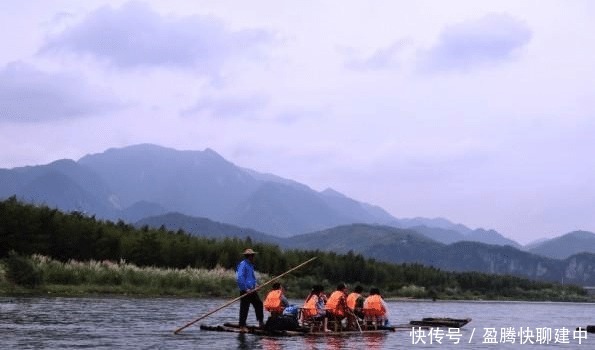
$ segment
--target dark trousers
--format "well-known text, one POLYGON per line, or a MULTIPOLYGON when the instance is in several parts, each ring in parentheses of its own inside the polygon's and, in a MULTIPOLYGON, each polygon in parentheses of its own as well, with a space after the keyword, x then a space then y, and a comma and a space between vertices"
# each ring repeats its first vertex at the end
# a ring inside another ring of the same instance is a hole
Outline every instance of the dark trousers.
MULTIPOLYGON (((247 295, 240 299, 240 305, 239 326, 246 326, 246 320, 248 315, 249 309, 250 304, 252 304, 254 308, 256 317, 259 322, 263 322, 264 317, 263 308, 263 304, 256 292, 254 292, 247 295)), ((247 294, 245 291, 241 291, 240 294, 241 295, 247 294)))

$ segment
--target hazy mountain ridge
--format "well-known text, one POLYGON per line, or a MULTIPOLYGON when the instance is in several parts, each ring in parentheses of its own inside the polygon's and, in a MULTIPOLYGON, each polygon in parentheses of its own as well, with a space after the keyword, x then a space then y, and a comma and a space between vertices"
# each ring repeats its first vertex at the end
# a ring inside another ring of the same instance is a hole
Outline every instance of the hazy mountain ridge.
POLYGON ((110 149, 103 153, 85 156, 78 163, 88 166, 101 176, 108 184, 124 208, 143 200, 161 205, 168 210, 195 216, 209 217, 223 222, 232 202, 237 202, 259 186, 258 182, 210 149, 203 151, 182 151, 144 144, 120 149, 110 149))
POLYGON ((284 245, 301 249, 318 249, 343 253, 352 250, 370 258, 393 263, 418 263, 446 270, 464 272, 473 271, 497 274, 507 274, 543 280, 591 285, 595 284, 595 254, 591 253, 576 254, 565 259, 553 259, 526 252, 509 245, 503 246, 467 241, 444 244, 430 239, 410 229, 399 229, 386 226, 360 225, 349 225, 303 235, 298 235, 285 240, 284 245))
POLYGON ((541 280, 589 285, 595 284, 595 253, 576 254, 564 259, 554 259, 526 252, 511 246, 491 245, 477 242, 463 241, 447 244, 435 241, 412 229, 401 229, 385 225, 355 224, 338 226, 330 229, 282 238, 272 236, 253 231, 214 222, 210 220, 184 217, 179 221, 180 215, 169 214, 140 221, 137 225, 146 224, 153 227, 164 225, 171 229, 181 228, 193 234, 205 235, 202 232, 208 232, 208 237, 221 238, 230 236, 237 237, 250 237, 255 241, 277 244, 286 249, 320 250, 344 254, 352 251, 377 260, 393 263, 417 263, 450 271, 469 272, 474 271, 495 274, 505 274, 541 280))
POLYGON ((145 225, 155 228, 163 226, 167 229, 173 231, 183 230, 185 232, 194 235, 212 238, 228 238, 232 237, 244 239, 250 237, 253 241, 279 244, 282 238, 270 235, 254 230, 217 222, 206 218, 198 218, 185 215, 178 213, 169 213, 161 215, 155 216, 145 218, 136 222, 134 226, 141 227, 145 225))
POLYGON ((107 184, 96 174, 91 170, 71 160, 62 159, 43 166, 15 168, 14 170, 19 180, 15 190, 19 197, 27 201, 55 206, 63 210, 84 212, 102 217, 109 217, 116 212, 111 204, 101 198, 108 198, 109 192, 107 184))
POLYGON ((70 160, 62 160, 44 165, 0 170, 0 195, 4 198, 13 195, 28 202, 41 203, 68 211, 76 210, 107 219, 135 221, 144 217, 174 212, 197 217, 203 217, 281 236, 286 236, 356 222, 384 222, 395 218, 380 208, 353 200, 343 195, 331 195, 315 191, 305 185, 270 174, 264 174, 238 167, 210 149, 202 151, 181 151, 149 144, 143 144, 121 148, 111 148, 102 153, 86 155, 77 162, 70 160))
POLYGON ((415 231, 407 229, 400 229, 389 226, 379 225, 357 224, 345 225, 321 231, 298 235, 285 239, 281 244, 287 248, 308 249, 317 249, 342 253, 346 253, 351 250, 357 253, 366 254, 370 248, 379 245, 395 245, 399 243, 403 244, 407 242, 414 244, 442 245, 415 231))
POLYGON ((462 235, 466 235, 472 232, 473 230, 461 224, 456 224, 446 219, 442 218, 428 218, 417 217, 413 218, 401 218, 389 223, 393 226, 400 228, 407 228, 421 226, 436 228, 447 230, 455 231, 461 233, 462 235))
POLYGON ((380 207, 354 200, 332 189, 318 192, 303 184, 271 174, 265 174, 252 170, 238 167, 207 147, 204 151, 182 151, 149 144, 142 144, 121 148, 112 148, 101 153, 84 156, 77 162, 65 159, 42 165, 0 170, 0 198, 14 195, 27 201, 46 204, 65 210, 75 210, 111 220, 121 219, 131 222, 147 217, 173 212, 196 217, 203 217, 273 235, 284 237, 356 223, 391 225, 398 228, 412 228, 437 241, 447 244, 467 240, 519 247, 517 243, 492 230, 471 229, 461 224, 455 224, 444 218, 397 219, 380 207))
POLYGON ((537 243, 536 243, 527 250, 532 253, 557 259, 565 259, 573 255, 585 252, 590 253, 595 253, 595 233, 584 231, 574 231, 564 235, 537 243))
POLYGON ((505 237, 494 230, 486 230, 481 228, 472 230, 460 224, 449 224, 451 225, 437 224, 440 226, 426 226, 438 222, 445 222, 445 219, 437 219, 425 220, 418 218, 417 219, 391 222, 391 225, 396 227, 412 229, 423 234, 432 239, 442 243, 448 244, 456 242, 467 241, 479 242, 487 244, 493 244, 502 246, 507 245, 513 246, 521 249, 521 245, 514 241, 505 237))

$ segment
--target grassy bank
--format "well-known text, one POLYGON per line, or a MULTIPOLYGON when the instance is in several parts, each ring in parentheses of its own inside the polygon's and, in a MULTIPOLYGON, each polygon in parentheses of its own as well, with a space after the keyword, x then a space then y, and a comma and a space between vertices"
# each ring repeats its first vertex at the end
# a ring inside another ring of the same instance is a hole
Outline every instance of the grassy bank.
MULTIPOLYGON (((142 267, 123 261, 92 261, 83 262, 72 260, 62 262, 40 255, 25 257, 15 255, 8 259, 0 260, 0 295, 50 295, 69 296, 105 295, 164 296, 199 297, 236 297, 238 293, 234 270, 217 267, 213 269, 193 268, 176 269, 172 268, 142 267), (15 271, 19 271, 19 276, 10 276, 10 263, 15 271)), ((297 278, 288 277, 281 280, 293 297, 300 298, 308 294, 311 287, 316 282, 311 278, 297 278)), ((269 275, 256 272, 261 284, 271 278, 269 275)), ((322 281, 328 285, 329 281, 322 281)))
POLYGON ((0 294, 46 294, 69 295, 108 294, 159 296, 226 296, 236 292, 235 275, 233 271, 219 268, 209 270, 192 268, 180 269, 145 267, 141 267, 122 261, 118 262, 106 261, 94 261, 82 262, 71 260, 67 262, 62 262, 39 255, 34 255, 27 260, 31 265, 31 271, 33 283, 17 283, 9 278, 7 262, 0 264, 0 294))
MULTIPOLYGON (((62 262, 40 255, 33 255, 29 257, 14 255, 0 262, 0 295, 74 295, 79 296, 100 294, 105 295, 166 296, 201 297, 222 297, 226 298, 238 296, 234 270, 218 267, 213 269, 195 268, 176 269, 170 268, 142 267, 123 261, 92 261, 83 262, 72 260, 62 262)), ((444 299, 455 300, 506 300, 593 301, 586 296, 569 289, 563 289, 555 286, 538 290, 525 290, 517 289, 509 295, 505 293, 481 293, 477 291, 465 291, 455 288, 439 292, 414 285, 407 285, 394 290, 380 286, 386 298, 444 299)), ((322 283, 330 293, 335 287, 329 280, 317 281, 309 277, 287 277, 282 280, 289 297, 299 299, 307 295, 311 286, 316 283, 322 283)), ((261 282, 267 281, 270 277, 262 274, 258 276, 261 282)))

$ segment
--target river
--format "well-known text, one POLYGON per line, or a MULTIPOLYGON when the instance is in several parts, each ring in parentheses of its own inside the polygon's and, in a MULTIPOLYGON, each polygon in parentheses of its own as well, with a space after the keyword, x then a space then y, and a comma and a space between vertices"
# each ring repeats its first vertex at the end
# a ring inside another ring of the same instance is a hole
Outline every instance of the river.
MULTIPOLYGON (((62 297, 0 297, 0 348, 5 349, 262 349, 267 350, 290 349, 427 349, 538 349, 595 349, 595 333, 575 332, 576 327, 595 323, 595 304, 583 303, 436 301, 388 301, 391 323, 398 324, 425 317, 473 318, 458 334, 443 329, 422 333, 405 330, 379 335, 356 335, 337 337, 298 337, 276 338, 242 334, 201 331, 196 325, 203 323, 211 325, 237 321, 239 304, 235 303, 175 335, 172 331, 225 304, 227 300, 217 299, 99 297, 70 298, 62 297)), ((248 324, 256 324, 251 307, 248 324)))

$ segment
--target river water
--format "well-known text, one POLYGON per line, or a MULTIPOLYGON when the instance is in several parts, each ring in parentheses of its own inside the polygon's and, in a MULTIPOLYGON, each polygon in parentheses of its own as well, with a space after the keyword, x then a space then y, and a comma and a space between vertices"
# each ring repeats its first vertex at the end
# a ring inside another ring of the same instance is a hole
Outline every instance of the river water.
MULTIPOLYGON (((273 338, 244 334, 201 331, 197 326, 202 323, 212 325, 228 322, 237 323, 239 303, 233 304, 175 335, 174 330, 223 305, 228 300, 216 299, 98 297, 73 298, 54 297, 0 297, 0 349, 263 349, 267 350, 290 349, 423 349, 428 348, 443 349, 595 349, 595 334, 575 331, 576 327, 595 324, 595 304, 581 303, 419 301, 388 301, 391 324, 405 324, 410 320, 431 317, 473 318, 474 319, 457 333, 444 329, 414 333, 410 329, 380 335, 360 334, 346 336, 273 338)), ((251 307, 248 324, 256 324, 251 307)))

